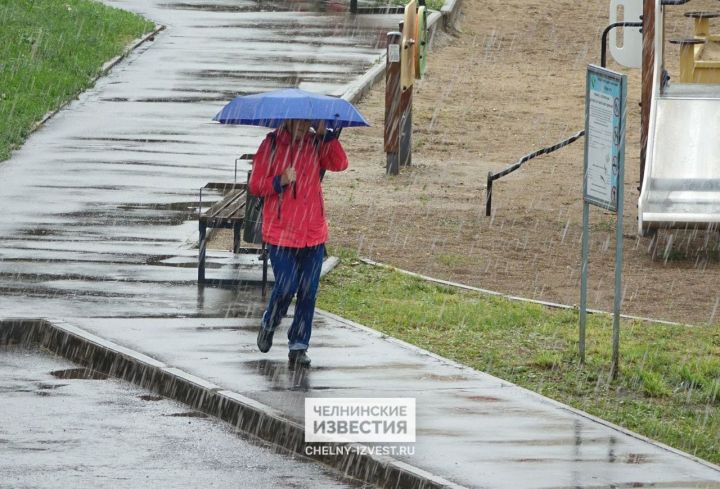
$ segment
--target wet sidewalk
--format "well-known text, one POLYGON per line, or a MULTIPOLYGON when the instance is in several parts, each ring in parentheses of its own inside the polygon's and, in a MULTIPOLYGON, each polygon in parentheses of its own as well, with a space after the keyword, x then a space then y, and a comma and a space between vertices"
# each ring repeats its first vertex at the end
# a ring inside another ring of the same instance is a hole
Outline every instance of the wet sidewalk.
POLYGON ((476 488, 592 488, 629 487, 720 488, 720 470, 608 426, 537 395, 493 377, 457 365, 328 314, 319 313, 315 326, 311 351, 312 369, 295 371, 287 369, 287 348, 281 331, 276 336, 276 344, 268 354, 259 353, 255 344, 258 319, 124 319, 102 318, 72 321, 74 325, 264 404, 299 422, 303 421, 305 397, 409 397, 417 399, 417 440, 414 454, 395 457, 406 463, 460 486, 476 488))
POLYGON ((164 489, 252 487, 256 489, 284 487, 292 480, 293 487, 311 489, 360 487, 350 482, 338 480, 337 474, 318 465, 283 454, 275 453, 273 449, 242 438, 227 424, 196 411, 189 410, 187 406, 149 393, 125 382, 99 375, 42 351, 34 349, 0 347, 0 388, 3 418, 13 423, 0 423, 0 488, 45 488, 111 487, 115 489, 135 489, 145 487, 160 487, 164 489))
MULTIPOLYGON (((569 487, 633 487, 720 488, 719 470, 628 435, 495 378, 457 366, 328 315, 319 314, 311 352, 314 365, 309 371, 289 372, 281 333, 272 352, 259 354, 254 339, 262 305, 257 288, 225 289, 198 288, 196 281, 197 190, 208 181, 231 181, 235 156, 255 149, 265 129, 211 125, 210 118, 234 95, 294 85, 339 95, 378 60, 386 31, 397 29, 398 16, 348 16, 329 2, 292 2, 108 0, 111 5, 135 10, 168 28, 142 47, 36 133, 12 159, 0 164, 0 203, 0 317, 50 317, 62 319, 276 409, 290 419, 301 421, 305 397, 417 397, 418 437, 415 454, 404 457, 403 462, 466 487, 526 488, 569 487)), ((211 257, 216 268, 236 259, 219 251, 211 257)), ((249 271, 256 263, 228 263, 249 271)))
MULTIPOLYGON (((292 86, 341 96, 380 59, 386 32, 397 28, 398 15, 348 15, 343 6, 324 1, 266 2, 215 0, 176 2, 161 0, 106 0, 108 4, 142 14, 167 29, 142 46, 34 134, 10 159, 0 164, 0 317, 121 315, 218 316, 235 315, 233 294, 210 288, 199 294, 196 279, 199 189, 208 182, 233 182, 235 157, 254 152, 268 128, 218 125, 210 120, 233 96, 292 86)), ((223 267, 237 269, 239 278, 259 275, 257 258, 249 255, 243 260, 223 251, 209 252, 208 277, 217 277, 223 267)), ((248 167, 241 162, 237 179, 244 181, 248 167)), ((203 199, 207 207, 211 195, 206 192, 203 199)))

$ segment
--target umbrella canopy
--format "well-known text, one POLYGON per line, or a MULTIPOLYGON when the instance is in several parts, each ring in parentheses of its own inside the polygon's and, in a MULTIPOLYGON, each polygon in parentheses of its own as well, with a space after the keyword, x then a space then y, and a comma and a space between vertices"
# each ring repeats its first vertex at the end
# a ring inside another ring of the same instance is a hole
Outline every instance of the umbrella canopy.
POLYGON ((263 93, 237 97, 227 104, 212 120, 225 124, 233 124, 252 125, 270 127, 278 127, 287 119, 307 119, 315 121, 325 121, 328 127, 332 128, 362 126, 369 126, 369 124, 353 105, 343 99, 309 92, 298 89, 286 89, 263 93))

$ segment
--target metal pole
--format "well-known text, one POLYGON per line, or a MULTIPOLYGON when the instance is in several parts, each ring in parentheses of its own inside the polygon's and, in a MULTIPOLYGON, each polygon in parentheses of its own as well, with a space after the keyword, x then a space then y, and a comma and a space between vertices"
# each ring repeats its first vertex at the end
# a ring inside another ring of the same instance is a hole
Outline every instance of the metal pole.
POLYGON ((623 190, 624 170, 621 165, 619 172, 618 195, 618 204, 616 228, 616 251, 614 304, 613 319, 612 354, 611 375, 613 379, 617 379, 619 370, 620 314, 622 295, 622 273, 623 251, 623 190))
POLYGON ((387 37, 386 85, 385 100, 384 148, 387 158, 386 175, 399 175, 399 159, 398 155, 399 147, 401 115, 400 106, 401 91, 400 82, 400 44, 402 36, 401 32, 388 32, 387 37))
POLYGON ((206 224, 201 222, 199 225, 199 243, 198 266, 198 284, 204 284, 205 280, 205 272, 206 250, 206 224))
POLYGON ((493 172, 488 172, 487 182, 486 187, 486 217, 491 217, 492 202, 493 172))
POLYGON ((601 67, 605 68, 607 63, 607 38, 611 30, 620 27, 642 27, 644 23, 640 22, 618 22, 609 25, 605 29, 602 34, 601 41, 601 67))
POLYGON ((579 345, 579 350, 580 364, 585 366, 585 345, 586 329, 587 307, 587 282, 588 266, 589 244, 589 204, 584 201, 583 206, 582 237, 581 266, 581 282, 580 305, 579 345))
MULTIPOLYGON (((617 206, 616 239, 615 287, 614 298, 613 323, 612 354, 611 375, 613 379, 617 379, 619 371, 620 314, 622 298, 622 274, 623 252, 623 222, 624 200, 624 163, 618 165, 617 206)), ((620 129, 621 138, 618 150, 619 154, 623 158, 618 158, 620 161, 624 161, 626 122, 626 114, 622 113, 620 120, 620 129)), ((623 100, 620 107, 626 107, 626 98, 627 93, 626 78, 623 78, 621 85, 621 91, 623 100)))
POLYGON ((350 3, 350 12, 354 14, 356 14, 358 10, 358 0, 351 0, 350 3))

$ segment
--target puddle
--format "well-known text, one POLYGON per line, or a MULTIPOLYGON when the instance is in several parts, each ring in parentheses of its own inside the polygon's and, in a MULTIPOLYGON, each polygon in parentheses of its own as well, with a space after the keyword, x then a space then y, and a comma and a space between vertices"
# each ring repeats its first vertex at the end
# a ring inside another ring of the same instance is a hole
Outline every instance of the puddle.
POLYGON ((146 401, 162 401, 164 398, 162 396, 156 395, 143 395, 139 396, 139 399, 146 401))
POLYGON ((50 374, 57 378, 64 379, 74 379, 97 380, 108 380, 108 375, 100 372, 81 367, 81 368, 58 370, 50 372, 50 374))
POLYGON ((474 395, 475 396, 471 396, 467 397, 467 399, 475 401, 492 402, 499 402, 502 400, 498 398, 490 396, 474 395))
POLYGON ((342 12, 347 8, 326 0, 293 0, 288 2, 262 2, 243 5, 223 4, 219 3, 209 4, 182 2, 159 4, 161 8, 181 10, 194 10, 218 13, 233 13, 265 11, 292 11, 315 12, 342 12))
POLYGON ((58 233, 56 230, 44 228, 36 228, 32 229, 27 229, 23 230, 20 234, 24 236, 46 236, 57 235, 58 233))
POLYGON ((68 385, 70 384, 56 384, 40 383, 39 385, 38 383, 38 388, 42 390, 52 390, 60 388, 68 385))
MULTIPOLYGON (((197 331, 256 331, 258 328, 258 326, 254 324, 250 325, 228 326, 200 326, 192 328, 187 328, 197 331)), ((257 349, 253 345, 253 351, 257 349)))
POLYGON ((168 414, 163 416, 174 417, 178 417, 199 418, 205 418, 209 417, 204 413, 195 411, 191 411, 189 412, 185 412, 168 414))
POLYGON ((158 5, 162 8, 182 10, 196 10, 214 12, 247 12, 256 11, 257 7, 254 5, 242 6, 211 4, 176 3, 167 3, 158 5))
POLYGON ((645 464, 649 462, 649 455, 633 453, 629 453, 625 458, 624 462, 628 464, 645 464))
POLYGON ((471 415, 486 416, 494 414, 484 410, 479 410, 475 408, 469 407, 455 407, 450 409, 450 411, 456 414, 461 415, 471 415))
POLYGON ((416 435, 429 436, 452 437, 463 437, 466 433, 459 431, 451 431, 442 429, 424 428, 416 428, 416 435))
POLYGON ((134 101, 141 103, 210 103, 208 102, 226 103, 227 99, 223 96, 219 96, 215 97, 154 97, 138 98, 134 101))
POLYGON ((73 140, 87 141, 122 142, 137 143, 145 145, 150 144, 194 144, 193 142, 180 139, 162 139, 158 138, 154 139, 140 137, 136 138, 110 137, 72 137, 73 140))
POLYGON ((428 379, 432 380, 452 382, 457 381, 466 381, 471 380, 466 377, 461 375, 444 375, 429 373, 431 374, 426 374, 421 377, 421 380, 428 379))

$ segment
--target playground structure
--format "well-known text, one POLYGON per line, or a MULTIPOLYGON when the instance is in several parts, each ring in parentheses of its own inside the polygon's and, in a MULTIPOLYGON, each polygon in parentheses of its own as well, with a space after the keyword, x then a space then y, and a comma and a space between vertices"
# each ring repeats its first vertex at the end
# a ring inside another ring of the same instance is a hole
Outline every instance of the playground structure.
POLYGON ((638 231, 642 236, 662 228, 717 228, 720 221, 720 35, 711 34, 710 20, 720 17, 720 12, 688 12, 684 15, 694 21, 694 36, 686 39, 674 39, 669 42, 680 46, 680 68, 679 81, 670 81, 665 66, 665 10, 671 6, 686 4, 689 0, 654 0, 654 55, 652 77, 649 81, 650 107, 647 126, 647 142, 638 209, 638 231))
MULTIPOLYGON (((603 34, 601 63, 604 67, 606 58, 605 39, 610 34, 610 52, 617 63, 630 68, 642 68, 640 195, 638 203, 638 233, 643 236, 662 228, 720 228, 720 96, 720 32, 713 33, 711 21, 720 18, 720 12, 692 11, 683 14, 694 22, 693 36, 686 39, 665 40, 665 9, 687 4, 692 0, 610 0, 610 24, 603 34), (676 81, 668 82, 671 78, 665 68, 665 41, 680 46, 680 71, 676 81), (618 47, 615 27, 625 27, 623 45, 618 47), (624 22, 618 22, 617 11, 621 7, 624 11, 624 22)), ((486 216, 491 216, 493 182, 517 170, 535 157, 553 152, 570 144, 585 134, 581 131, 564 141, 529 154, 501 171, 488 173, 486 189, 486 216)))
POLYGON ((412 114, 413 86, 415 79, 421 79, 425 72, 429 42, 427 12, 424 1, 410 0, 404 8, 403 22, 399 25, 400 31, 387 33, 387 53, 385 73, 386 89, 385 100, 384 147, 387 157, 386 174, 397 175, 401 166, 411 166, 412 114))
POLYGON ((671 43, 680 44, 680 56, 681 60, 680 69, 680 83, 699 83, 716 84, 720 83, 720 57, 716 56, 720 53, 720 35, 710 35, 710 19, 720 18, 720 12, 700 12, 687 12, 684 16, 694 19, 694 37, 689 39, 671 40, 671 43), (714 60, 713 53, 717 53, 714 60))

